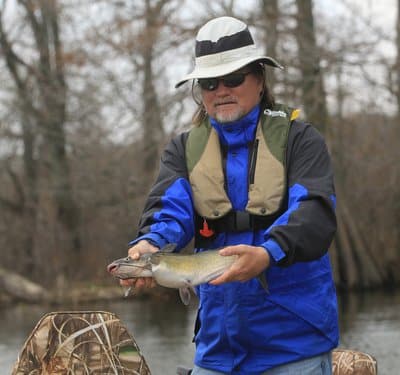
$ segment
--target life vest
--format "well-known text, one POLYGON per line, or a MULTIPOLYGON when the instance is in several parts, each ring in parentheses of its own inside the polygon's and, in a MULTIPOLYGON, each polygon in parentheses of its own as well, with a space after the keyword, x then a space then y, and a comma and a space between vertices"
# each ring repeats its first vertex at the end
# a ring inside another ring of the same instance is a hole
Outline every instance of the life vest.
MULTIPOLYGON (((277 213, 281 207, 286 194, 286 162, 285 158, 290 126, 291 121, 297 117, 299 112, 284 105, 277 104, 271 109, 266 109, 261 113, 249 162, 249 177, 248 202, 245 211, 249 214, 264 217, 269 217, 277 213)), ((192 188, 195 210, 201 218, 212 220, 220 219, 232 211, 232 205, 226 192, 224 186, 225 179, 222 152, 217 132, 211 125, 208 118, 197 127, 190 130, 186 145, 186 160, 190 184, 192 188)))

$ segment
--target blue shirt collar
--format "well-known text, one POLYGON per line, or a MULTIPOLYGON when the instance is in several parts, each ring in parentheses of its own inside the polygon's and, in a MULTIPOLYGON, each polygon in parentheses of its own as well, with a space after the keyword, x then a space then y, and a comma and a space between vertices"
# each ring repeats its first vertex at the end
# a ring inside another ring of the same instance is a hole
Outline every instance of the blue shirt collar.
POLYGON ((260 105, 258 104, 247 114, 238 120, 236 121, 221 124, 215 119, 210 117, 210 122, 214 129, 216 130, 223 145, 230 147, 236 147, 246 145, 253 141, 259 117, 260 111, 260 105))

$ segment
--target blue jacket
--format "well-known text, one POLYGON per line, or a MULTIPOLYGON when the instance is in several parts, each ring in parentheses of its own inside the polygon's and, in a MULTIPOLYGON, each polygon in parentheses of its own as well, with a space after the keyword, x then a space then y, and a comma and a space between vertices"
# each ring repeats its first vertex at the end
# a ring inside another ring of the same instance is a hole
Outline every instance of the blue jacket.
MULTIPOLYGON (((265 247, 271 256, 272 264, 266 271, 269 293, 263 289, 257 279, 214 286, 205 283, 198 287, 199 305, 195 337, 196 349, 195 362, 198 366, 232 374, 258 374, 276 366, 327 352, 338 345, 337 301, 327 250, 335 232, 336 224, 334 211, 335 201, 331 164, 324 140, 312 126, 295 120, 291 124, 286 154, 286 166, 288 186, 286 204, 280 215, 270 227, 255 231, 219 233, 207 247, 212 248, 238 244, 246 244, 265 247)), ((169 243, 177 243, 177 252, 194 237, 196 216, 185 160, 185 144, 188 134, 183 133, 172 140, 166 148, 161 159, 160 173, 149 195, 139 226, 138 236, 131 244, 144 238, 161 248, 169 243)), ((221 125, 211 118, 211 124, 218 132, 221 144, 227 149, 226 162, 226 190, 235 210, 243 210, 246 205, 248 187, 246 183, 248 174, 248 146, 254 135, 259 116, 264 114, 257 105, 247 116, 233 123, 221 125)))

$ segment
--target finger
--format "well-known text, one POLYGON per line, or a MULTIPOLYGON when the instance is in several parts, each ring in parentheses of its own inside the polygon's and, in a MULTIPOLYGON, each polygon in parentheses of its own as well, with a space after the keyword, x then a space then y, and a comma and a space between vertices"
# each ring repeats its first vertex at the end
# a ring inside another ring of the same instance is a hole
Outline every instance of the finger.
POLYGON ((224 248, 219 251, 219 254, 223 256, 240 255, 244 253, 245 252, 244 249, 241 248, 240 245, 236 245, 238 246, 229 246, 224 248))
POLYGON ((214 285, 219 285, 225 282, 224 277, 222 277, 222 275, 218 277, 217 278, 210 281, 209 284, 214 285))
POLYGON ((146 289, 155 287, 157 285, 153 277, 145 277, 143 278, 138 278, 135 285, 135 289, 141 290, 139 289, 146 289))
POLYGON ((230 271, 227 271, 223 273, 223 274, 209 282, 212 285, 219 285, 224 283, 229 282, 234 280, 233 275, 234 273, 230 271))
POLYGON ((149 277, 145 277, 147 278, 143 278, 144 284, 144 288, 147 289, 152 288, 153 280, 153 278, 149 277))
POLYGON ((128 250, 128 256, 134 260, 138 260, 139 259, 141 254, 140 253, 138 250, 139 249, 132 248, 128 250))
POLYGON ((135 285, 135 279, 121 279, 120 281, 120 285, 125 287, 126 286, 131 286, 135 285))
POLYGON ((135 289, 143 289, 145 287, 146 283, 146 282, 145 278, 138 278, 136 281, 135 285, 135 289))

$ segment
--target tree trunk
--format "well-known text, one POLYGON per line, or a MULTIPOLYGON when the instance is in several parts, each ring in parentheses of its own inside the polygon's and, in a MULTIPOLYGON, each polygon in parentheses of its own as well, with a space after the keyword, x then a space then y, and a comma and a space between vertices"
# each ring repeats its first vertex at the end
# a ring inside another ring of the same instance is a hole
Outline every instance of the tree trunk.
POLYGON ((375 248, 372 248, 366 239, 347 203, 346 195, 338 188, 338 201, 343 203, 338 206, 337 214, 338 218, 338 230, 335 242, 331 249, 331 254, 334 263, 337 268, 338 286, 347 289, 367 289, 379 287, 383 285, 390 286, 394 277, 391 273, 390 266, 388 267, 387 260, 383 251, 378 254, 375 248))
POLYGON ((142 174, 145 178, 147 188, 153 180, 154 175, 157 170, 159 155, 160 145, 165 136, 158 95, 155 88, 155 75, 153 67, 154 53, 154 48, 158 38, 162 24, 159 20, 161 8, 166 1, 160 0, 152 6, 150 0, 146 0, 146 5, 144 17, 145 21, 145 28, 144 32, 148 36, 142 47, 143 65, 143 87, 142 91, 143 99, 143 149, 144 155, 142 167, 143 169, 142 174))
POLYGON ((70 173, 66 151, 65 121, 66 115, 66 87, 64 75, 64 67, 62 55, 62 47, 59 35, 58 10, 56 0, 40 0, 42 22, 39 27, 35 26, 41 21, 31 22, 31 26, 34 31, 37 47, 40 52, 40 69, 42 74, 39 86, 39 91, 41 95, 41 127, 44 140, 41 157, 44 173, 49 176, 49 203, 54 206, 53 212, 54 216, 50 218, 50 223, 54 220, 54 227, 55 233, 53 245, 58 250, 60 262, 58 271, 58 275, 65 274, 70 277, 76 276, 81 247, 79 231, 79 217, 78 208, 73 196, 70 178, 70 173))
MULTIPOLYGON (((395 89, 395 93, 397 101, 397 117, 396 122, 397 126, 397 130, 396 134, 399 140, 400 134, 400 0, 397 0, 397 10, 396 33, 396 49, 397 51, 395 69, 396 82, 395 89)), ((394 200, 393 205, 395 213, 396 222, 400 224, 400 190, 399 186, 400 180, 400 166, 396 162, 397 167, 395 171, 396 191, 394 195, 394 200)), ((396 248, 398 249, 400 245, 400 230, 397 226, 396 231, 396 236, 397 244, 396 248)), ((397 151, 398 158, 400 155, 399 148, 397 151)), ((395 254, 393 254, 393 258, 396 258, 395 254)), ((394 268, 393 273, 397 272, 394 268)))
MULTIPOLYGON (((278 5, 278 0, 262 0, 261 5, 261 10, 263 17, 263 21, 265 32, 265 37, 266 51, 268 56, 275 58, 277 54, 278 29, 279 10, 278 5)), ((269 69, 267 74, 267 78, 268 84, 272 93, 276 81, 274 69, 269 69)))
POLYGON ((297 8, 297 29, 296 36, 298 48, 300 68, 302 74, 301 83, 304 105, 304 109, 308 120, 314 124, 324 134, 328 123, 328 114, 326 101, 326 97, 323 80, 323 74, 320 65, 319 52, 316 41, 313 12, 312 7, 313 5, 312 0, 296 0, 297 8))
POLYGON ((397 51, 396 64, 395 75, 396 73, 396 83, 397 81, 396 90, 397 108, 397 112, 398 124, 400 120, 400 0, 398 0, 397 3, 397 12, 396 33, 396 47, 397 51))
POLYGON ((34 248, 37 206, 38 202, 37 189, 37 163, 34 156, 36 140, 35 133, 32 124, 26 116, 22 116, 22 126, 23 148, 24 151, 23 156, 25 191, 24 195, 23 220, 25 229, 23 244, 24 253, 22 259, 21 271, 28 276, 32 276, 32 270, 35 269, 34 248))
MULTIPOLYGON (((353 217, 354 213, 351 209, 346 191, 345 167, 340 156, 340 140, 333 145, 332 154, 337 166, 335 179, 338 200, 337 211, 338 226, 335 241, 331 249, 331 258, 334 265, 337 285, 347 288, 367 288, 380 285, 387 282, 382 260, 377 259, 368 242, 364 240, 364 234, 359 227, 357 220, 353 217)), ((297 19, 297 31, 296 36, 298 45, 300 66, 302 74, 302 91, 307 119, 313 123, 328 140, 328 114, 322 74, 315 34, 314 21, 312 9, 312 0, 296 0, 298 10, 297 19)))
POLYGON ((16 87, 19 100, 19 110, 23 119, 23 136, 26 188, 27 202, 25 216, 31 230, 35 231, 32 236, 27 236, 27 241, 31 241, 26 250, 28 259, 36 258, 37 274, 51 278, 56 274, 67 274, 71 276, 76 272, 80 248, 79 223, 78 209, 72 193, 66 149, 65 124, 66 90, 61 42, 59 36, 58 10, 56 1, 52 0, 19 1, 23 8, 32 34, 37 55, 36 61, 29 64, 18 55, 8 39, 2 23, 0 21, 0 40, 7 66, 16 87), (41 142, 37 152, 37 162, 33 157, 36 138, 41 142), (71 264, 68 270, 66 264, 71 264), (37 194, 38 187, 41 193, 37 194))
POLYGON ((49 297, 48 291, 39 285, 31 281, 20 275, 0 267, 0 290, 5 293, 16 299, 28 302, 35 303, 47 300, 49 297))

